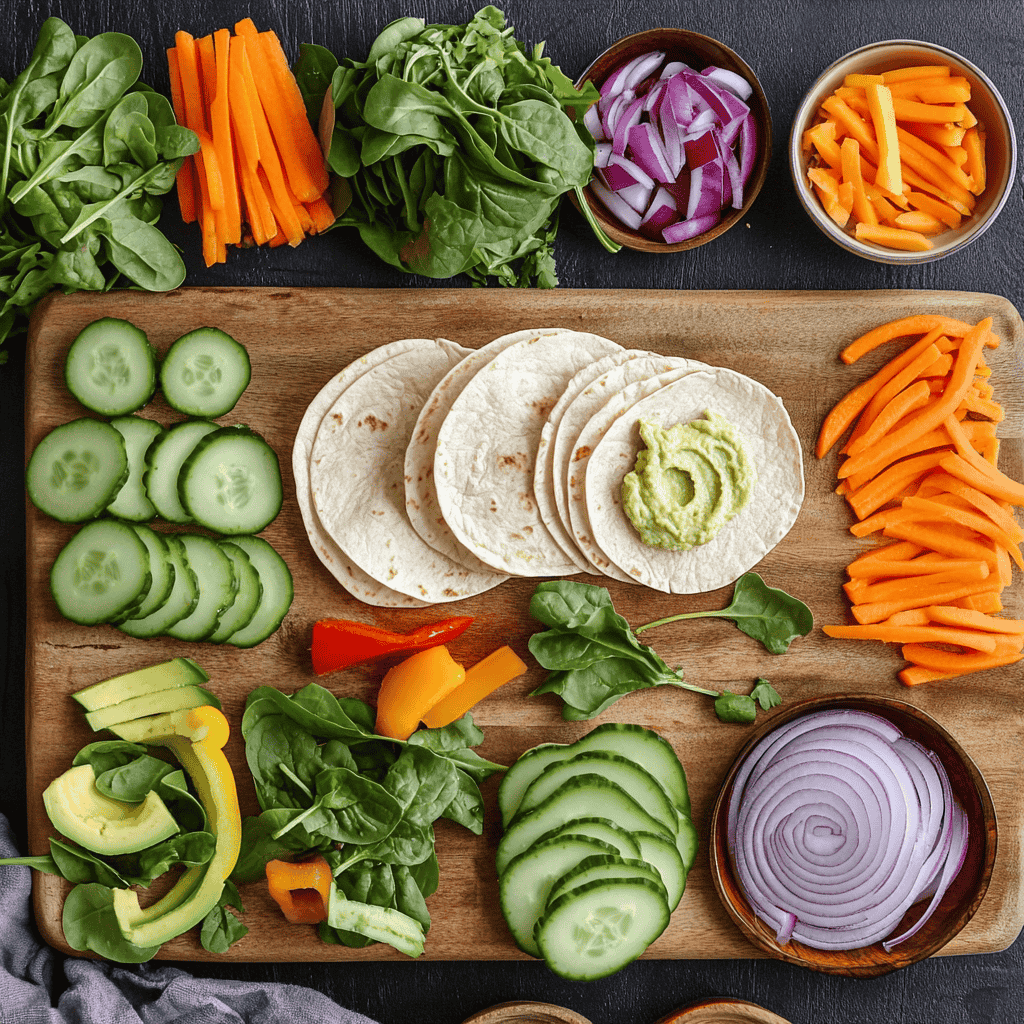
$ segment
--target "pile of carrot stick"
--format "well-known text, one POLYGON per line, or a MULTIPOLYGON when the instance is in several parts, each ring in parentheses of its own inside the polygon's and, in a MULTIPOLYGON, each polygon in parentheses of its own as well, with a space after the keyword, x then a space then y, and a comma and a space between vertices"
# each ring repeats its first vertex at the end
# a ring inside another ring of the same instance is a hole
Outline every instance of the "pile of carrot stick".
POLYGON ((201 149, 183 162, 176 183, 182 218, 187 223, 199 222, 205 265, 226 261, 227 246, 299 244, 306 236, 324 231, 335 220, 328 196, 328 173, 325 158, 307 116, 306 107, 277 35, 272 31, 259 32, 250 18, 237 22, 234 35, 226 28, 197 39, 183 31, 176 32, 175 45, 167 51, 172 103, 178 122, 198 134, 201 149))
POLYGON ((853 341, 841 355, 850 364, 880 345, 910 337, 913 342, 840 400, 827 416, 817 439, 816 454, 822 459, 849 433, 840 451, 837 492, 843 495, 857 520, 849 529, 854 536, 887 540, 851 561, 845 586, 855 624, 822 627, 832 637, 900 643, 907 666, 899 672, 900 681, 911 686, 1014 663, 1024 657, 1024 620, 1003 617, 1002 591, 1011 584, 1013 568, 1024 569, 1024 534, 1013 513, 1024 504, 1024 486, 998 469, 999 442, 996 431, 1004 410, 995 399, 984 352, 1000 344, 989 317, 973 325, 942 315, 918 315, 884 324, 853 341))
POLYGON ((972 212, 986 185, 985 132, 968 105, 972 87, 964 77, 954 76, 946 65, 900 68, 877 75, 855 74, 846 76, 842 85, 822 102, 819 121, 802 135, 803 150, 809 155, 808 180, 829 216, 842 228, 852 227, 857 239, 911 252, 932 249, 931 237, 958 227, 972 212))

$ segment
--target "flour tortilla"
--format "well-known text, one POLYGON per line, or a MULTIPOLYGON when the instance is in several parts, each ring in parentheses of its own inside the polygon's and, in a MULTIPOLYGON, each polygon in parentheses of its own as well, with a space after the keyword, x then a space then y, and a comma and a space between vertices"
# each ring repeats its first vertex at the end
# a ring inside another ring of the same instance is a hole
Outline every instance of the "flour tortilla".
POLYGON ((544 423, 572 376, 585 366, 621 348, 617 343, 593 334, 566 330, 521 341, 505 349, 473 376, 449 410, 439 431, 434 462, 434 480, 441 512, 458 541, 499 572, 533 577, 575 574, 579 569, 553 538, 540 515, 533 493, 536 454, 544 423))
POLYGON ((393 356, 409 350, 421 343, 419 339, 401 339, 376 348, 350 363, 324 386, 307 408, 298 428, 293 446, 292 465, 297 501, 310 544, 321 561, 345 590, 364 603, 379 607, 422 607, 430 603, 395 591, 371 578, 350 560, 324 528, 313 506, 310 485, 309 459, 317 432, 324 416, 344 390, 363 374, 393 356))
POLYGON ((440 510, 433 474, 437 439, 444 419, 453 404, 475 374, 505 349, 517 343, 537 336, 558 333, 558 328, 523 330, 504 335, 471 352, 453 367, 435 387, 425 403, 415 424, 405 457, 406 510, 412 527, 427 544, 470 569, 480 572, 495 571, 463 545, 452 532, 440 510))
POLYGON ((394 355, 370 369, 348 385, 321 420, 310 456, 310 483, 313 506, 323 526, 348 558, 370 577, 396 591, 431 603, 458 600, 491 589, 505 578, 497 573, 474 573, 427 545, 411 527, 405 509, 404 457, 414 425, 427 397, 443 376, 471 351, 444 339, 424 339, 406 351, 394 355))
POLYGON ((718 368, 711 372, 693 372, 636 403, 609 427, 588 460, 585 483, 587 510, 596 545, 633 581, 667 593, 689 594, 714 590, 727 585, 752 568, 785 537, 796 520, 805 493, 801 445, 781 399, 755 380, 731 370, 718 368), (744 439, 745 446, 759 473, 750 502, 710 541, 687 551, 672 551, 644 544, 622 508, 620 492, 623 476, 632 469, 640 446, 638 420, 652 420, 664 428, 703 418, 708 410, 725 417, 744 439))
MULTIPOLYGON (((567 512, 573 537, 580 549, 593 565, 605 575, 624 582, 637 582, 610 558, 597 541, 590 518, 587 500, 587 472, 590 461, 600 442, 614 423, 626 414, 641 400, 657 392, 667 385, 698 371, 682 359, 683 365, 678 365, 651 376, 643 376, 612 392, 600 407, 586 422, 576 437, 570 456, 566 476, 568 496, 567 512)), ((632 365, 626 362, 620 370, 632 365)))
POLYGON ((537 451, 534 475, 534 494, 541 517, 556 542, 570 559, 583 571, 600 576, 599 571, 585 558, 576 545, 558 512, 557 493, 560 483, 554 472, 554 444, 559 425, 566 409, 587 386, 610 370, 624 362, 644 354, 642 350, 621 349, 606 356, 578 371, 571 379, 543 425, 537 451))

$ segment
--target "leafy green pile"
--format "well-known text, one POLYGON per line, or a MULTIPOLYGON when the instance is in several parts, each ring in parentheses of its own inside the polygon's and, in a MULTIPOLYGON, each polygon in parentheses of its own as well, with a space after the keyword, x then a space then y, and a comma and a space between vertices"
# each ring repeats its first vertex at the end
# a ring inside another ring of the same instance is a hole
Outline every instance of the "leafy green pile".
MULTIPOLYGON (((418 730, 404 743, 374 734, 375 711, 355 698, 339 698, 313 682, 288 696, 268 686, 256 688, 248 697, 241 727, 262 814, 243 818, 242 851, 231 879, 240 884, 260 879, 270 859, 291 860, 309 853, 321 853, 331 866, 336 885, 346 899, 401 911, 427 930, 431 922, 425 901, 438 887, 439 867, 434 845, 434 822, 448 817, 478 835, 483 831, 483 803, 478 784, 504 767, 480 758, 471 748, 484 740, 469 714, 446 728, 418 730)), ((374 939, 322 923, 319 936, 325 941, 356 947, 369 945, 374 939)))
POLYGON ((56 16, 44 21, 29 63, 11 83, 0 80, 0 322, 0 341, 25 328, 25 319, 37 301, 52 289, 103 291, 122 279, 148 290, 163 291, 179 286, 186 272, 181 256, 156 226, 163 205, 160 197, 171 189, 183 158, 199 149, 196 134, 177 125, 169 100, 138 81, 143 53, 133 38, 113 31, 84 40, 56 16))
POLYGON ((338 225, 357 227, 364 242, 388 263, 403 270, 439 279, 466 272, 478 285, 493 277, 505 285, 557 286, 553 251, 560 197, 571 189, 579 194, 580 207, 607 248, 616 249, 593 220, 580 191, 592 175, 595 142, 581 120, 586 109, 600 97, 591 82, 581 92, 536 46, 528 56, 499 9, 488 5, 464 25, 429 25, 411 16, 389 24, 375 40, 364 63, 345 58, 340 63, 322 47, 304 46, 294 72, 309 106, 318 113, 329 81, 335 112, 329 160, 346 194, 336 206, 338 225))
POLYGON ((738 579, 730 604, 722 610, 678 614, 633 629, 614 609, 608 590, 602 587, 562 580, 540 583, 530 600, 530 615, 550 628, 531 636, 528 649, 549 674, 533 694, 557 693, 564 701, 563 718, 572 721, 592 719, 628 692, 661 685, 672 685, 716 698, 717 716, 724 721, 754 721, 757 701, 765 710, 780 703, 779 695, 762 679, 750 696, 706 689, 683 681, 681 671, 671 669, 652 648, 639 642, 636 635, 647 629, 684 619, 700 617, 730 617, 739 629, 760 642, 770 653, 784 654, 792 640, 809 632, 813 624, 811 612, 801 601, 778 589, 768 587, 757 573, 749 572, 738 579))
MULTIPOLYGON (((157 792, 180 827, 178 834, 134 854, 97 855, 70 841, 51 837, 49 855, 6 859, 3 864, 21 864, 62 877, 75 885, 64 903, 62 924, 67 942, 75 949, 92 951, 118 962, 139 962, 150 959, 159 948, 138 947, 123 938, 113 908, 112 890, 137 885, 145 887, 176 866, 191 867, 206 864, 214 854, 216 843, 202 804, 193 794, 180 767, 150 755, 146 746, 120 740, 103 740, 86 745, 74 758, 73 765, 91 764, 96 778, 96 787, 104 796, 131 803, 142 802, 151 790, 157 792)), ((201 929, 201 943, 210 951, 221 952, 249 930, 221 906, 210 912, 201 929)), ((223 900, 241 909, 236 888, 228 885, 223 900)))

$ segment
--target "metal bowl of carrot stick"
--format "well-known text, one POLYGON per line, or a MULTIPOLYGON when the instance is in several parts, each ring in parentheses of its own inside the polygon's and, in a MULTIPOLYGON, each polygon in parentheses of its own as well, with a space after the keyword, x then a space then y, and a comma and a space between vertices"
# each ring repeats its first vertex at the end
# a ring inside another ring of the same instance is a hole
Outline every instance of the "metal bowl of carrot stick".
POLYGON ((933 261, 958 251, 980 238, 1002 210, 1014 181, 1017 152, 1012 117, 996 86, 978 67, 953 51, 929 42, 895 39, 863 46, 834 62, 814 83, 795 114, 789 142, 790 167, 796 191, 807 213, 824 234, 851 253, 878 262, 905 266, 933 261))

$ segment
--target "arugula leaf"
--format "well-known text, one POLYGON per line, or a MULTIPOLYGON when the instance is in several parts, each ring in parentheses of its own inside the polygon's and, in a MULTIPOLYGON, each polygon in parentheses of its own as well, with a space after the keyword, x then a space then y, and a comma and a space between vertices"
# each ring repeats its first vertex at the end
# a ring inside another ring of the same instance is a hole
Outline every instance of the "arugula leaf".
POLYGON ((726 608, 716 611, 682 613, 651 622, 637 628, 637 632, 676 621, 702 617, 720 617, 732 619, 740 630, 758 641, 773 654, 785 654, 794 638, 808 634, 813 627, 813 615, 804 603, 780 589, 768 587, 757 572, 748 572, 737 580, 731 602, 726 608))

